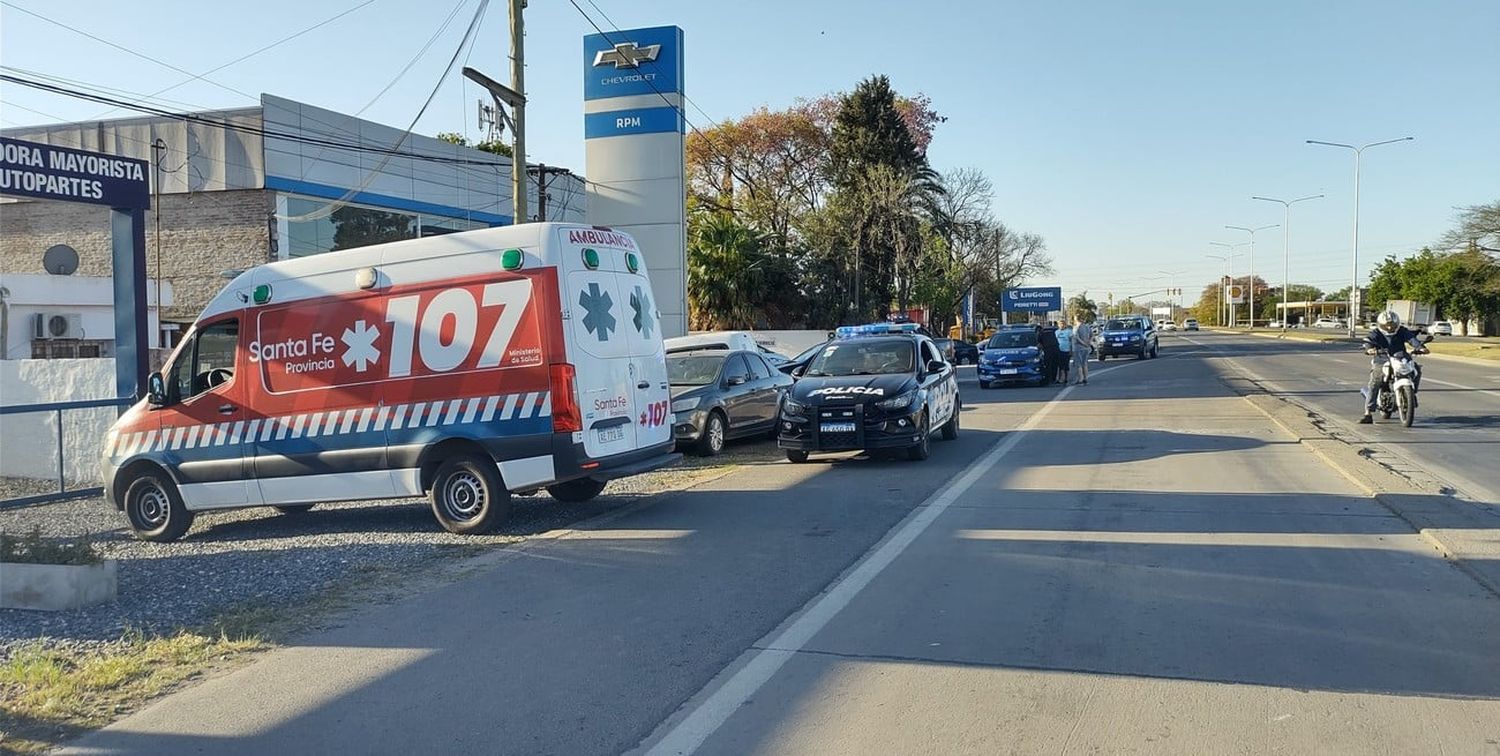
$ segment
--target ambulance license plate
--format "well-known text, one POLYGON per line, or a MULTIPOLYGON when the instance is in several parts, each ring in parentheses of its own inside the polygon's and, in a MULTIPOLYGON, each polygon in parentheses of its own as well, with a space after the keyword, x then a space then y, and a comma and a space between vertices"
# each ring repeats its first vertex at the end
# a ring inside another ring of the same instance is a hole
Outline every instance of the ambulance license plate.
POLYGON ((616 425, 614 426, 598 429, 596 432, 599 443, 604 444, 621 441, 624 439, 624 425, 616 425))
POLYGON ((853 422, 842 422, 840 423, 825 423, 821 424, 821 432, 828 433, 853 432, 857 429, 853 422))

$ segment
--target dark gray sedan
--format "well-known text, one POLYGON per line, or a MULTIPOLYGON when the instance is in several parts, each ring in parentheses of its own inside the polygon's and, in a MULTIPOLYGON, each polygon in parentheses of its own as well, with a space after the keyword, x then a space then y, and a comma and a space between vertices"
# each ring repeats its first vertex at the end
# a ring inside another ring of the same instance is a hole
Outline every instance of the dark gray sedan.
POLYGON ((689 448, 703 456, 717 455, 729 439, 772 434, 775 430, 781 395, 795 380, 770 365, 759 353, 747 351, 706 350, 667 355, 667 366, 673 400, 672 409, 675 415, 674 434, 679 447, 689 448))

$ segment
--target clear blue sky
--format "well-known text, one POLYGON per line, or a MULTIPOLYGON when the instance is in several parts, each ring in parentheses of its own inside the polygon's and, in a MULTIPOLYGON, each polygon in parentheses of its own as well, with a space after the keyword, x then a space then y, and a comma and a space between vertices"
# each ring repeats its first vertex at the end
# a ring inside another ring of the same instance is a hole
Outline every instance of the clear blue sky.
MULTIPOLYGON (((884 72, 903 93, 925 92, 944 116, 929 155, 936 169, 977 166, 993 177, 996 211, 1004 223, 1045 236, 1059 273, 1050 280, 1073 292, 1136 294, 1161 285, 1156 270, 1179 270, 1190 300, 1219 270, 1207 242, 1245 238, 1223 226, 1280 223, 1281 207, 1248 199, 1253 193, 1288 197, 1327 193, 1294 211, 1292 280, 1335 289, 1347 282, 1352 208, 1352 155, 1303 143, 1306 138, 1361 143, 1410 134, 1417 141, 1372 149, 1364 161, 1361 271, 1387 253, 1406 253, 1434 240, 1452 224, 1455 206, 1500 200, 1500 3, 1493 0, 1204 2, 1197 0, 1123 2, 725 2, 578 0, 608 30, 598 8, 620 27, 676 24, 686 29, 688 94, 705 113, 687 112, 696 125, 853 86, 863 76, 884 72)), ((268 92, 346 112, 358 111, 387 84, 436 30, 457 0, 377 0, 332 24, 209 78, 248 93, 268 92)), ((51 2, 7 0, 196 73, 204 71, 361 2, 350 0, 226 2, 167 0, 51 2)), ((526 16, 531 159, 582 168, 581 38, 594 29, 566 0, 533 0, 526 16)), ((138 93, 154 92, 186 77, 4 7, 0 10, 0 63, 138 93)), ((407 76, 364 112, 374 120, 402 127, 412 118, 453 49, 477 0, 468 0, 455 20, 407 76)), ((15 105, 71 120, 98 117, 103 108, 9 86, 0 89, 0 117, 6 126, 52 121, 15 105)), ((417 127, 427 133, 473 127, 476 89, 454 76, 417 127)), ((491 6, 470 63, 506 79, 505 3, 491 6)), ((243 106, 254 101, 197 81, 162 96, 196 106, 243 106)), ((1280 230, 1259 235, 1255 269, 1274 284, 1281 280, 1280 230)))

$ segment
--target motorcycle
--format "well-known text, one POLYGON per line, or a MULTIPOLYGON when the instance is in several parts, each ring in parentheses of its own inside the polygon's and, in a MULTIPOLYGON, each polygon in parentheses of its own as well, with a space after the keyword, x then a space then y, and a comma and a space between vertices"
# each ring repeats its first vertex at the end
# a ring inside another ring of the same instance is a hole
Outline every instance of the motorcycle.
MULTIPOLYGON (((1390 354, 1386 349, 1366 350, 1373 355, 1372 364, 1380 368, 1382 378, 1376 405, 1385 419, 1390 419, 1394 414, 1399 413, 1403 427, 1410 427, 1414 421, 1417 404, 1417 378, 1419 367, 1412 355, 1405 353, 1390 354)), ((1368 387, 1360 392, 1368 397, 1368 387)), ((1423 349, 1416 352, 1420 354, 1428 351, 1423 349)), ((1431 341, 1430 335, 1423 342, 1431 341)))

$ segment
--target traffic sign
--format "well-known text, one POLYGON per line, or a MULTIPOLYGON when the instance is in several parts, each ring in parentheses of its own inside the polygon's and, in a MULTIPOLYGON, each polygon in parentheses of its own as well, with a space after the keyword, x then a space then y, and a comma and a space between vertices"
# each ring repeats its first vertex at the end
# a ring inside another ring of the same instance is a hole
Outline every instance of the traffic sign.
POLYGON ((1062 310, 1062 295, 1060 287, 1019 287, 1006 289, 1002 293, 1001 302, 1002 312, 1050 312, 1062 310))

